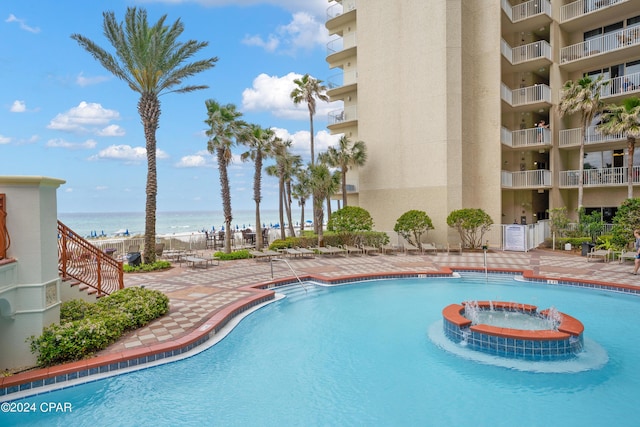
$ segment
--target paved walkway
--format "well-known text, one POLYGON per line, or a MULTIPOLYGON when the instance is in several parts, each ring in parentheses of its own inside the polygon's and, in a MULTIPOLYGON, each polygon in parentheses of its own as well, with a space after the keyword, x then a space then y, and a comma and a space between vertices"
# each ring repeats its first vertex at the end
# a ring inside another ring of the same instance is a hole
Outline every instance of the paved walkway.
MULTIPOLYGON (((133 349, 142 350, 147 347, 176 340, 199 328, 204 322, 226 306, 250 295, 250 291, 241 287, 269 281, 273 278, 280 279, 294 276, 290 268, 283 262, 270 262, 263 260, 238 260, 225 262, 206 268, 191 268, 182 265, 163 272, 125 275, 125 287, 141 286, 162 291, 170 298, 170 312, 165 316, 134 332, 128 334, 98 355, 106 356, 133 349)), ((437 271, 445 267, 484 267, 484 252, 466 252, 462 254, 410 255, 341 256, 306 258, 287 258, 288 262, 299 276, 310 274, 332 278, 342 276, 378 273, 437 271)), ((640 286, 640 276, 630 275, 634 265, 629 261, 624 263, 595 261, 588 263, 585 257, 560 251, 535 250, 527 253, 491 251, 487 254, 487 264, 489 268, 528 270, 548 278, 570 278, 640 286)))

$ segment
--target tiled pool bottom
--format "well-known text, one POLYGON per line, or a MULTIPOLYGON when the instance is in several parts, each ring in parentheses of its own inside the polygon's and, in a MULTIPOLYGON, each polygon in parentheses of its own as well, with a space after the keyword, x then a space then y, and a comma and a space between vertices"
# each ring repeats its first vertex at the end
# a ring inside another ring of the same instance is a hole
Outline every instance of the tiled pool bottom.
MULTIPOLYGON (((581 322, 574 318, 563 313, 559 313, 562 319, 556 330, 533 330, 513 329, 482 324, 473 325, 471 320, 463 316, 465 305, 452 304, 443 309, 443 328, 445 336, 456 343, 463 343, 468 347, 474 350, 503 357, 510 357, 533 361, 551 361, 571 358, 583 350, 584 346, 583 332, 584 328, 581 322)), ((478 301, 478 307, 482 310, 493 310, 497 312, 514 311, 525 313, 532 316, 545 316, 546 311, 537 314, 537 306, 500 302, 478 301)))

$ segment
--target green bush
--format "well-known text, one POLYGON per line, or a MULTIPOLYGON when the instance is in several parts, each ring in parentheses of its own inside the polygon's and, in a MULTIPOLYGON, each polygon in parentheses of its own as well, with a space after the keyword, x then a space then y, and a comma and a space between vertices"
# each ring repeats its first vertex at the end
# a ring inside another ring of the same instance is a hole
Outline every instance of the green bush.
POLYGON ((617 247, 622 248, 626 248, 630 243, 634 241, 633 231, 636 229, 640 229, 640 198, 626 199, 618 209, 613 219, 612 238, 612 243, 617 247))
POLYGON ((168 261, 159 260, 151 264, 141 264, 135 267, 128 264, 123 264, 123 271, 127 273, 140 272, 147 272, 161 270, 171 268, 171 263, 168 261))
POLYGON ((327 230, 336 232, 340 234, 345 233, 354 233, 362 231, 371 231, 373 227, 373 220, 369 212, 361 207, 353 206, 347 206, 332 213, 329 221, 327 225, 327 230))
POLYGON ((398 218, 393 230, 398 233, 411 244, 421 248, 421 235, 431 229, 434 229, 431 219, 425 212, 417 210, 411 210, 406 212, 398 218))
POLYGON ((32 352, 37 354, 37 361, 39 366, 48 366, 71 361, 79 360, 105 348, 119 338, 123 333, 137 328, 167 313, 169 309, 169 299, 165 295, 158 291, 141 288, 127 288, 115 292, 95 303, 89 303, 78 300, 73 300, 62 304, 60 324, 53 324, 45 328, 39 337, 31 336, 28 340, 32 352))
POLYGON ((449 227, 454 228, 458 231, 463 247, 472 248, 479 248, 483 245, 484 233, 488 231, 493 223, 493 221, 489 215, 481 209, 468 208, 466 209, 454 210, 449 215, 446 220, 449 227))
POLYGON ((242 259, 246 259, 250 257, 249 251, 244 249, 243 250, 239 250, 228 253, 226 253, 219 251, 214 254, 214 256, 220 260, 225 261, 235 260, 242 259))

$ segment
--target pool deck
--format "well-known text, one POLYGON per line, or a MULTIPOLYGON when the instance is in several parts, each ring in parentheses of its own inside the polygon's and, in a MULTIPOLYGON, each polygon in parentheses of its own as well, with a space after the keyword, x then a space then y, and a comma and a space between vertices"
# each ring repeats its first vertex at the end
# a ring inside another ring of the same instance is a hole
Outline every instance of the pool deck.
MULTIPOLYGON (((249 259, 223 262, 206 268, 193 268, 183 264, 166 271, 140 274, 125 274, 125 287, 140 286, 161 291, 170 298, 170 310, 168 314, 125 336, 90 359, 61 366, 30 371, 0 379, 0 389, 41 380, 65 372, 115 363, 165 349, 177 348, 193 341, 194 337, 206 334, 212 330, 212 325, 237 308, 238 302, 252 298, 259 292, 252 286, 270 282, 276 280, 295 277, 286 263, 249 259)), ((288 262, 299 277, 311 275, 329 280, 342 277, 375 275, 382 273, 425 273, 443 271, 450 269, 484 269, 484 252, 444 253, 421 255, 417 254, 326 256, 287 258, 288 262)), ((534 250, 526 253, 492 250, 487 253, 487 266, 489 270, 520 270, 548 279, 568 279, 640 288, 640 276, 632 276, 633 263, 628 261, 622 264, 617 261, 607 262, 588 262, 586 257, 562 251, 534 250)), ((0 395, 0 400, 12 397, 0 395)))

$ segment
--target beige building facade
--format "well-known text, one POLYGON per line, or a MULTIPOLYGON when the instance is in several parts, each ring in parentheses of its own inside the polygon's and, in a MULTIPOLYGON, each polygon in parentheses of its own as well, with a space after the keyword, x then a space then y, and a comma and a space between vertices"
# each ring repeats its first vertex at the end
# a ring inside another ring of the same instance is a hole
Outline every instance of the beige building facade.
MULTIPOLYGON (((626 97, 640 95, 640 0, 521 1, 517 0, 365 0, 341 0, 328 4, 326 28, 333 37, 327 47, 327 61, 332 72, 326 80, 331 101, 343 101, 344 107, 329 114, 329 131, 366 142, 369 157, 365 166, 348 174, 349 201, 370 211, 379 230, 392 230, 397 218, 410 209, 424 210, 432 218, 435 230, 429 232, 428 240, 442 243, 455 240, 457 235, 445 225, 449 212, 464 208, 483 208, 496 224, 533 223, 546 218, 548 209, 565 206, 575 217, 579 170, 578 155, 582 136, 578 117, 560 118, 556 112, 563 84, 570 79, 603 74, 609 83, 601 95, 604 103, 619 103, 626 97)), ((584 205, 588 210, 599 210, 608 221, 627 194, 626 135, 604 137, 591 126, 587 133, 584 179, 584 205)))

